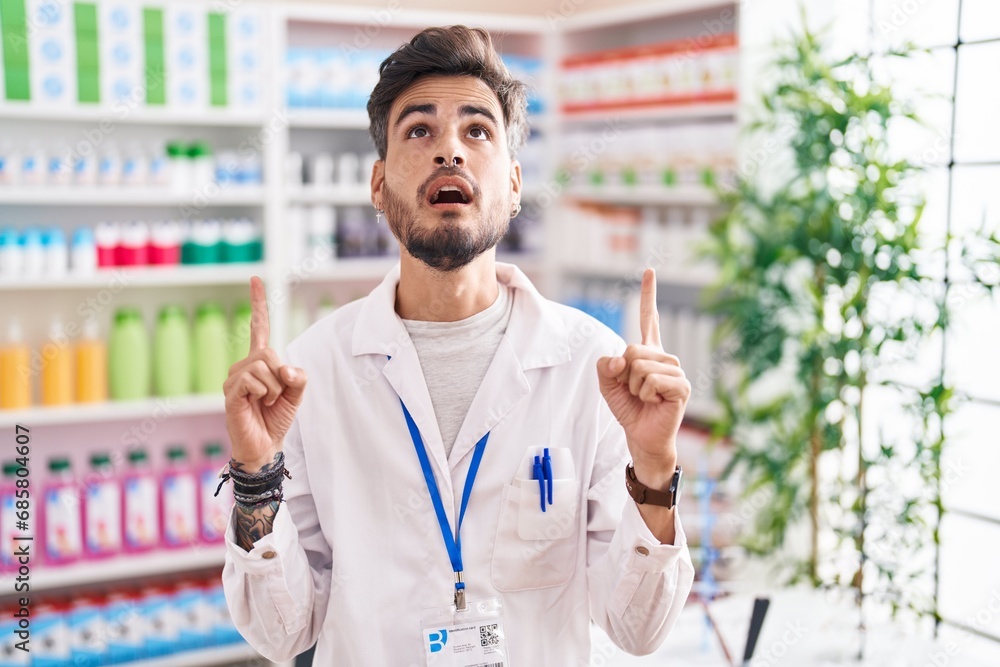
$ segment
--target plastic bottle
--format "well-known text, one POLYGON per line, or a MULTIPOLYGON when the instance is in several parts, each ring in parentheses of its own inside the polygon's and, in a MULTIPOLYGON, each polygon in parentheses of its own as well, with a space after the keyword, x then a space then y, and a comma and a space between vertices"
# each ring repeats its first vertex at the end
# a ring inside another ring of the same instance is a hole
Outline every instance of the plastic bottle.
POLYGON ((193 188, 197 191, 214 182, 215 176, 215 163, 211 148, 205 141, 196 141, 188 149, 188 156, 191 162, 193 188))
POLYGON ((118 479, 114 477, 114 472, 109 456, 105 454, 95 454, 90 459, 92 473, 85 488, 83 508, 84 541, 86 553, 92 557, 105 557, 119 552, 122 548, 122 492, 118 479))
POLYGON ((233 504, 232 484, 223 485, 218 496, 214 495, 220 481, 218 475, 226 460, 222 445, 216 441, 204 445, 205 462, 198 470, 200 506, 201 540, 211 543, 223 541, 233 504))
POLYGON ((248 262, 259 261, 261 257, 261 248, 260 235, 252 221, 246 218, 229 220, 224 224, 222 230, 222 254, 221 261, 226 262, 248 262))
POLYGON ((106 142, 101 153, 98 163, 98 185, 108 187, 116 187, 121 185, 122 175, 122 162, 116 146, 110 142, 106 142))
POLYGON ((197 486, 196 475, 188 463, 184 447, 174 446, 167 451, 168 466, 162 477, 162 512, 161 521, 163 528, 163 545, 169 547, 180 547, 190 545, 197 540, 199 531, 197 486))
POLYGON ((107 619, 104 612, 106 598, 99 594, 92 593, 80 596, 74 596, 70 604, 71 607, 67 616, 67 622, 71 638, 71 660, 68 664, 78 667, 98 667, 105 664, 106 642, 108 636, 107 619))
POLYGON ((64 233, 58 228, 51 228, 45 232, 43 239, 44 269, 45 276, 65 276, 69 267, 69 252, 64 233))
POLYGON ((181 306, 169 305, 162 308, 159 314, 154 337, 153 370, 154 392, 156 396, 183 396, 191 393, 191 340, 190 327, 187 314, 181 306))
POLYGON ((226 318, 220 304, 213 302, 207 302, 200 305, 197 312, 194 328, 193 358, 194 362, 194 392, 200 394, 221 392, 228 375, 230 352, 227 340, 228 335, 226 318))
POLYGON ((15 318, 11 318, 8 323, 7 339, 4 345, 0 350, 0 409, 22 409, 30 407, 32 396, 32 374, 30 370, 30 351, 23 341, 23 333, 19 321, 15 318))
POLYGON ((39 603, 32 609, 31 628, 31 666, 53 667, 72 664, 72 639, 68 622, 69 604, 63 600, 52 600, 39 603))
POLYGON ((138 449, 128 452, 129 467, 123 481, 123 491, 122 514, 124 549, 130 552, 143 551, 160 546, 160 503, 159 482, 151 470, 145 450, 138 449))
POLYGON ((151 358, 148 334, 140 311, 133 307, 123 307, 116 312, 109 344, 109 375, 110 395, 113 400, 131 400, 149 397, 151 383, 151 358))
POLYGON ((194 264, 214 264, 222 261, 221 224, 218 220, 200 220, 192 223, 190 236, 187 245, 183 254, 185 263, 194 264))
POLYGON ((195 579, 185 579, 177 582, 172 602, 179 613, 180 623, 178 629, 178 639, 181 645, 187 648, 203 648, 214 643, 214 634, 212 625, 213 617, 213 610, 201 585, 195 579))
POLYGON ((46 161, 44 152, 39 147, 36 142, 32 142, 28 149, 22 156, 21 163, 20 180, 21 184, 28 186, 40 186, 44 184, 44 169, 46 161))
POLYGON ((70 150, 64 145, 60 145, 52 150, 48 155, 45 179, 47 185, 61 187, 72 185, 74 174, 74 161, 70 150))
POLYGON ((118 664, 138 661, 142 655, 145 630, 143 619, 138 609, 139 595, 133 590, 114 590, 108 596, 105 611, 108 632, 107 647, 108 664, 118 664))
POLYGON ((73 183, 78 186, 82 186, 91 187, 97 185, 98 175, 98 160, 96 156, 89 152, 86 154, 81 153, 76 155, 73 166, 73 183))
POLYGON ((0 146, 0 186, 9 185, 18 185, 21 181, 21 175, 22 159, 18 150, 9 141, 4 141, 0 146))
POLYGON ((117 266, 144 266, 148 264, 148 251, 150 239, 148 226, 142 221, 132 221, 122 226, 121 240, 116 257, 117 266))
POLYGON ((144 643, 144 659, 167 655, 182 648, 179 643, 179 628, 181 624, 180 613, 173 603, 174 587, 167 584, 144 586, 142 598, 138 606, 140 614, 144 617, 147 630, 144 643))
POLYGON ((161 143, 152 145, 149 155, 148 184, 153 187, 167 187, 171 185, 171 165, 165 145, 161 143))
POLYGON ((11 227, 0 228, 0 277, 8 279, 21 277, 23 272, 23 253, 20 244, 19 236, 16 230, 11 227))
POLYGON ((34 228, 27 228, 23 232, 19 241, 23 260, 22 275, 27 278, 39 278, 44 275, 45 255, 41 230, 34 228))
POLYGON ((122 185, 132 187, 143 187, 147 185, 149 176, 149 162, 147 157, 139 145, 132 143, 126 152, 122 161, 122 185))
POLYGON ((178 221, 160 221, 151 225, 149 256, 149 264, 156 265, 177 265, 181 260, 182 227, 178 221))
POLYGON ((229 337, 230 349, 229 363, 233 364, 247 357, 250 350, 250 332, 252 317, 252 310, 250 302, 244 301, 237 304, 234 309, 231 329, 229 337))
POLYGON ((77 275, 92 275, 97 267, 97 250, 94 235, 91 229, 87 227, 79 227, 73 232, 72 247, 70 251, 70 264, 72 272, 77 275))
POLYGON ((50 327, 48 341, 43 348, 43 362, 41 378, 41 404, 47 406, 67 405, 73 402, 73 352, 69 345, 62 322, 59 317, 54 317, 50 327))
POLYGON ((97 223, 95 230, 97 261, 98 267, 112 267, 117 265, 118 247, 121 241, 121 228, 119 224, 115 222, 102 221, 97 223))
POLYGON ((108 366, 106 345, 104 340, 99 337, 98 324, 94 318, 84 323, 82 339, 76 344, 75 353, 75 400, 79 403, 93 403, 106 401, 108 397, 108 366))
POLYGON ((171 189, 176 193, 183 195, 189 195, 193 189, 193 174, 191 161, 188 157, 187 148, 183 142, 171 141, 166 144, 166 153, 169 169, 171 189))
MULTIPOLYGON (((27 470, 15 461, 4 461, 2 467, 3 478, 0 487, 0 571, 7 571, 16 570, 19 565, 14 555, 20 542, 14 538, 34 534, 27 529, 17 529, 17 513, 18 489, 16 484, 19 477, 24 478, 27 484, 27 470), (24 473, 18 476, 18 471, 23 469, 24 473)), ((22 497, 26 494, 26 490, 21 490, 22 497)), ((34 554, 34 547, 30 546, 30 551, 34 554)), ((29 528, 31 520, 29 515, 29 528)))
POLYGON ((82 530, 80 501, 69 460, 65 458, 54 458, 49 461, 50 481, 45 485, 43 513, 43 538, 45 562, 52 564, 60 564, 78 559, 82 552, 82 530))

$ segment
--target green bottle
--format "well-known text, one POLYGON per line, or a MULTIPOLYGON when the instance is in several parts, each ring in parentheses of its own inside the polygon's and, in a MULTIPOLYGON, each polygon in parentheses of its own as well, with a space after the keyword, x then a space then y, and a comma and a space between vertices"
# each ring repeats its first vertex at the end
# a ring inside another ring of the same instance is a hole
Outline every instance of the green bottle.
POLYGON ((191 336, 187 314, 181 306, 167 305, 160 311, 154 338, 153 373, 154 391, 157 396, 183 396, 191 393, 191 336))
POLYGON ((109 385, 110 395, 113 400, 132 400, 146 398, 150 395, 151 377, 151 358, 149 337, 140 310, 134 307, 122 307, 116 312, 110 336, 109 347, 109 385))
POLYGON ((223 384, 228 376, 230 352, 226 318, 221 306, 214 302, 205 302, 198 307, 194 329, 194 392, 199 393, 221 393, 223 384))
POLYGON ((229 338, 230 346, 230 364, 234 364, 248 356, 250 349, 250 332, 252 316, 252 309, 249 302, 244 301, 237 304, 234 310, 231 333, 229 338))

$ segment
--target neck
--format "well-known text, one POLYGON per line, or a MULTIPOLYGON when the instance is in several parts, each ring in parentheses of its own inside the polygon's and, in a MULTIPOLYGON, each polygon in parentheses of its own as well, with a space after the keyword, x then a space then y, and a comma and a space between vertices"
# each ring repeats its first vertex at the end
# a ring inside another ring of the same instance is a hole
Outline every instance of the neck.
POLYGON ((499 291, 496 274, 495 249, 485 252, 468 265, 456 271, 442 272, 427 266, 401 249, 400 279, 397 287, 395 309, 400 318, 410 320, 452 322, 470 317, 486 309, 496 301, 499 291))

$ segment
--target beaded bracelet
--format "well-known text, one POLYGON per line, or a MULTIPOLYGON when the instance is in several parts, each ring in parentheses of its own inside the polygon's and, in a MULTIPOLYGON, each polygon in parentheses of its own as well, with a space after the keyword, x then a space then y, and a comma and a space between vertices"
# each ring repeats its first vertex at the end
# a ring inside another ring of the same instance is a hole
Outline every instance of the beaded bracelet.
POLYGON ((232 479, 234 486, 245 492, 252 494, 262 490, 280 487, 282 476, 292 479, 290 473, 284 466, 284 453, 279 451, 275 458, 274 466, 268 470, 251 473, 241 471, 231 465, 236 462, 231 459, 220 471, 219 476, 221 480, 214 495, 218 495, 226 481, 232 479))

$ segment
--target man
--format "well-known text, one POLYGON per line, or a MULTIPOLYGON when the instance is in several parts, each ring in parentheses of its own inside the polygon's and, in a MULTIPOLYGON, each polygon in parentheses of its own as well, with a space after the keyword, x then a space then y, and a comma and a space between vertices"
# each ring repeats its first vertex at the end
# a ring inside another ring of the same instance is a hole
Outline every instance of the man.
POLYGON ((232 443, 231 473, 237 495, 223 578, 232 616, 246 639, 266 657, 284 661, 316 644, 316 665, 589 665, 591 619, 628 653, 649 654, 663 642, 690 591, 694 573, 675 509, 676 436, 691 389, 676 357, 665 353, 660 343, 653 271, 647 270, 642 283, 641 344, 628 345, 588 315, 544 299, 516 267, 495 262, 495 246, 520 208, 521 170, 514 156, 526 137, 526 99, 522 84, 511 79, 485 31, 458 27, 427 29, 384 61, 368 106, 372 136, 380 157, 371 176, 372 200, 400 243, 400 263, 371 294, 322 319, 289 346, 287 365, 268 347, 268 323, 263 283, 252 279, 253 325, 250 354, 232 367, 225 386, 227 425, 232 443), (632 461, 630 488, 649 490, 628 500, 625 465, 632 461))

